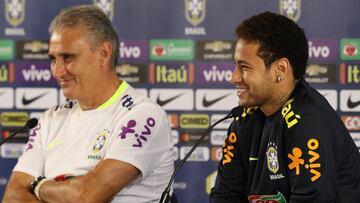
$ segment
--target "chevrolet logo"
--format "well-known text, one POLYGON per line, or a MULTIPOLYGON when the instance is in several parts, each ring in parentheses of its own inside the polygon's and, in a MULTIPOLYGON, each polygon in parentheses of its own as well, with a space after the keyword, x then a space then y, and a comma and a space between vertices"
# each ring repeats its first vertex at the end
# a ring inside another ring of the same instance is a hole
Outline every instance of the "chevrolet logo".
POLYGON ((48 50, 48 43, 43 42, 39 41, 31 41, 33 42, 28 42, 24 44, 24 50, 33 52, 37 52, 44 51, 48 50))
POLYGON ((212 50, 214 52, 221 52, 225 50, 230 50, 232 45, 230 44, 232 43, 221 41, 215 41, 213 42, 209 42, 205 44, 205 50, 212 50))
POLYGON ((324 74, 328 72, 328 68, 325 66, 321 66, 318 64, 311 64, 307 66, 306 70, 306 74, 310 76, 319 76, 320 74, 324 74))
POLYGON ((138 73, 139 71, 139 67, 133 66, 129 64, 125 64, 117 66, 116 67, 116 73, 117 73, 123 76, 127 76, 134 73, 138 73))

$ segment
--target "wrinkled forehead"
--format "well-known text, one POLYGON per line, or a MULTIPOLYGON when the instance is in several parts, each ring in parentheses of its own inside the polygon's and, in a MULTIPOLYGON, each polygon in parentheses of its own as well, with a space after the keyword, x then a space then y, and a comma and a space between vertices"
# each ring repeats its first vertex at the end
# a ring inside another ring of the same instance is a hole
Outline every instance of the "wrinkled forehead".
POLYGON ((83 48, 89 48, 90 46, 90 42, 88 38, 82 29, 74 28, 63 28, 61 29, 56 29, 52 34, 49 41, 49 54, 56 54, 60 52, 74 51, 83 48))

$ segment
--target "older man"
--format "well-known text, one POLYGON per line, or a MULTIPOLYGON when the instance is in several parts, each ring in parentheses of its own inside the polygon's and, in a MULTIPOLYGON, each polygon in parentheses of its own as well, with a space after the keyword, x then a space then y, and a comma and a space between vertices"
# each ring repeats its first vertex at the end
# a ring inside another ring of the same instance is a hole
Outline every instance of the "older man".
POLYGON ((53 19, 49 30, 51 34, 49 50, 52 74, 62 88, 64 96, 71 100, 64 104, 47 110, 41 117, 38 125, 32 132, 25 152, 19 159, 10 178, 5 194, 3 202, 77 202, 133 202, 157 202, 173 171, 173 155, 171 130, 165 113, 159 106, 140 94, 124 81, 119 80, 114 69, 117 59, 119 44, 117 35, 106 15, 98 7, 85 5, 67 8, 63 10, 53 19))

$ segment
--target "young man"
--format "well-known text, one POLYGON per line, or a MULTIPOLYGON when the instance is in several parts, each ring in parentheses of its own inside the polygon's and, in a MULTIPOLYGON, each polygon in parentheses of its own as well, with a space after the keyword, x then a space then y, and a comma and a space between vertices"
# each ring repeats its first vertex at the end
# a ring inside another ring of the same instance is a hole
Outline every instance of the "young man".
POLYGON ((173 171, 173 149, 171 131, 165 112, 156 104, 140 94, 124 81, 119 80, 114 69, 117 61, 119 44, 117 35, 106 15, 98 8, 94 6, 74 6, 63 10, 53 19, 49 30, 51 34, 49 50, 52 74, 62 88, 64 96, 72 100, 63 105, 49 109, 41 116, 38 126, 31 132, 26 151, 16 165, 8 183, 3 202, 62 202, 66 203, 75 202, 158 202, 162 193, 173 171))
POLYGON ((272 202, 311 203, 335 202, 352 203, 359 202, 360 196, 360 155, 354 142, 342 122, 323 96, 307 84, 303 78, 305 72, 308 56, 308 43, 304 31, 291 20, 281 15, 266 12, 247 19, 237 27, 236 31, 238 38, 234 56, 236 66, 232 76, 232 83, 236 86, 240 106, 244 107, 244 113, 232 122, 223 149, 223 156, 218 169, 218 173, 215 185, 210 194, 210 203, 272 202))

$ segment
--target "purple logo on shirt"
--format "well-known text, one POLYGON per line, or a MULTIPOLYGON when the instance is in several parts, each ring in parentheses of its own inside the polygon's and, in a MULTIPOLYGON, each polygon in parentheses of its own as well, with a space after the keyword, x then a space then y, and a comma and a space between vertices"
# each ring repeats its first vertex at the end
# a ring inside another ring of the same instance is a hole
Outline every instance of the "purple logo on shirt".
POLYGON ((35 138, 37 135, 37 131, 41 129, 41 125, 39 122, 38 125, 33 129, 31 131, 29 135, 28 143, 27 144, 25 152, 26 151, 27 151, 33 148, 33 144, 35 140, 35 138))
POLYGON ((132 129, 136 126, 136 122, 135 120, 131 120, 129 121, 128 121, 127 125, 122 127, 121 128, 122 131, 121 132, 119 135, 119 136, 121 139, 125 139, 128 133, 133 133, 136 131, 132 129))
POLYGON ((154 118, 150 117, 148 119, 147 117, 146 123, 141 131, 142 132, 135 132, 135 130, 134 129, 137 124, 138 123, 134 120, 131 120, 127 122, 126 126, 122 126, 121 129, 121 131, 119 135, 120 139, 126 139, 126 138, 128 134, 132 134, 136 139, 135 143, 131 146, 136 147, 140 147, 140 149, 143 145, 144 144, 142 143, 147 141, 147 137, 151 134, 151 128, 155 126, 156 123, 154 118))

